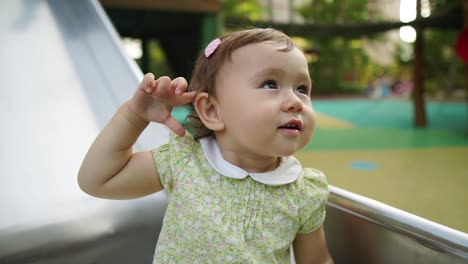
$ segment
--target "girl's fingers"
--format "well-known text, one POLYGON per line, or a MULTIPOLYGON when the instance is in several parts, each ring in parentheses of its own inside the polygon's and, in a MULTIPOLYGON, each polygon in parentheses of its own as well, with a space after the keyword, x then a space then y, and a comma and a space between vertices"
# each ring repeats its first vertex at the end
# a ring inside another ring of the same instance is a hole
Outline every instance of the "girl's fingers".
POLYGON ((185 134, 185 130, 183 126, 175 119, 171 116, 164 122, 164 126, 165 125, 176 134, 180 136, 184 136, 185 134))
POLYGON ((170 78, 166 76, 162 76, 156 80, 156 88, 153 92, 153 98, 159 98, 164 97, 167 93, 169 89, 171 82, 170 78))
POLYGON ((161 77, 156 80, 152 73, 148 73, 144 75, 144 76, 139 86, 144 92, 153 94, 153 97, 158 98, 162 97, 166 95, 168 91, 174 92, 177 95, 181 95, 187 90, 188 84, 185 78, 181 77, 178 77, 171 81, 170 77, 164 76, 161 77))
POLYGON ((182 95, 187 89, 188 85, 186 79, 182 77, 176 77, 171 83, 171 90, 173 90, 174 91, 176 95, 182 95))
POLYGON ((195 96, 195 92, 186 92, 188 84, 185 78, 181 77, 176 78, 173 80, 166 76, 161 77, 154 81, 154 75, 151 73, 147 73, 143 78, 140 84, 140 88, 142 89, 145 94, 151 95, 153 99, 166 101, 166 103, 172 106, 175 106, 192 102, 195 96))
POLYGON ((195 98, 196 92, 194 91, 190 92, 186 92, 180 95, 180 103, 181 105, 185 104, 189 104, 189 103, 193 102, 194 98, 195 98))
POLYGON ((144 92, 151 93, 154 85, 154 76, 152 73, 148 73, 146 74, 145 74, 140 84, 140 87, 144 92))

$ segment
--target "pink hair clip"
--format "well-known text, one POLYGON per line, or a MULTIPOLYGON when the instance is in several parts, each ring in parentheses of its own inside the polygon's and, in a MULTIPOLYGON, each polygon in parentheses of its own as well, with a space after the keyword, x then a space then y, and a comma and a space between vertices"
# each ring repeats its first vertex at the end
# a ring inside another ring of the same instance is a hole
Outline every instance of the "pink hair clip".
POLYGON ((205 49, 205 57, 208 58, 216 51, 219 46, 221 42, 222 41, 218 38, 216 38, 208 44, 208 45, 205 49))

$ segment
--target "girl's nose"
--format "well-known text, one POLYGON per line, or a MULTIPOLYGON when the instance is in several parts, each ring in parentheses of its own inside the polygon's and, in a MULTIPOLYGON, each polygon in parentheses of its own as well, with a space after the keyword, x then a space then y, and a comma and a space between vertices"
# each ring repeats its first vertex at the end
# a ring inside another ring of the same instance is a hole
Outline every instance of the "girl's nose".
POLYGON ((292 111, 293 112, 301 112, 303 109, 303 104, 301 100, 298 96, 293 90, 289 90, 285 96, 282 103, 282 110, 286 112, 292 111))

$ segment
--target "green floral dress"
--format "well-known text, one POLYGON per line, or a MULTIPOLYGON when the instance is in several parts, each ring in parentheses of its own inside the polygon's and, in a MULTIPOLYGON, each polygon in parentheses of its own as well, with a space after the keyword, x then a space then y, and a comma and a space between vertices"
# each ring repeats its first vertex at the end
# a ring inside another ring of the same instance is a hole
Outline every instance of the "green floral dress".
POLYGON ((169 142, 152 151, 155 164, 164 187, 171 196, 155 252, 154 263, 290 263, 290 247, 296 235, 312 232, 321 226, 325 217, 325 208, 328 191, 326 179, 323 173, 314 169, 302 169, 295 158, 287 157, 271 175, 269 183, 268 173, 244 174, 240 173, 241 169, 223 160, 216 143, 214 139, 204 140, 205 145, 195 141, 190 135, 181 138, 171 133, 169 142))

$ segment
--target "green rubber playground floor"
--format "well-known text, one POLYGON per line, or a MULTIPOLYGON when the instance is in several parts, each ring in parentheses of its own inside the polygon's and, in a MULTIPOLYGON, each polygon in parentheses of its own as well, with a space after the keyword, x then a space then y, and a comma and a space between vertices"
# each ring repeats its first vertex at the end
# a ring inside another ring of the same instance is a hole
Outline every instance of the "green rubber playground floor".
POLYGON ((297 156, 305 166, 315 167, 325 172, 330 184, 382 202, 438 223, 463 231, 468 233, 468 187, 468 108, 464 103, 426 102, 426 110, 428 121, 428 128, 414 128, 412 102, 394 99, 378 100, 355 99, 345 100, 314 100, 313 105, 317 115, 317 128, 310 143, 297 156))

